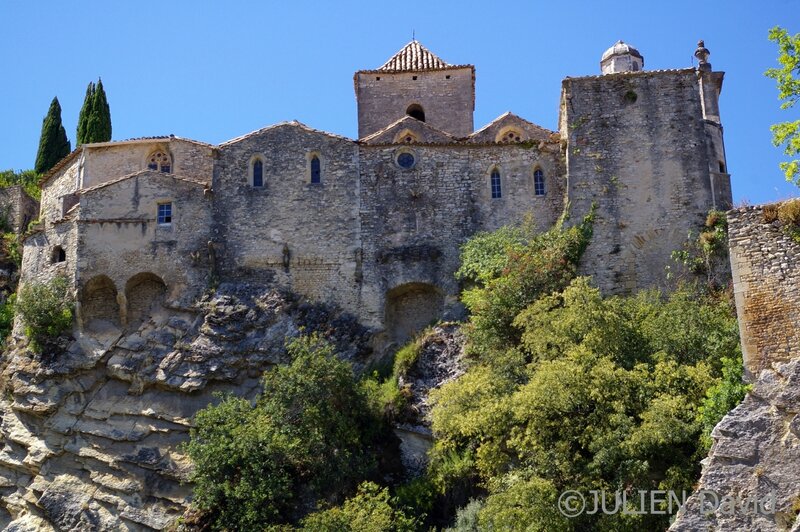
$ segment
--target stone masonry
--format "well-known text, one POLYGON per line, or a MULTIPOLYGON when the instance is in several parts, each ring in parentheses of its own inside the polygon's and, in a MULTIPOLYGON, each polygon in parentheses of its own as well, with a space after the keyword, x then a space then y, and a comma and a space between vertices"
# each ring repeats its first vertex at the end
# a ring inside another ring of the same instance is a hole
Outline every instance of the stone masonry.
POLYGON ((359 71, 354 77, 359 119, 359 140, 348 139, 291 122, 270 126, 216 146, 172 136, 83 145, 59 163, 42 181, 42 229, 25 240, 22 282, 65 274, 73 283, 81 308, 87 304, 91 312, 78 315, 81 328, 98 319, 118 328, 126 324, 133 300, 154 296, 176 309, 191 305, 210 285, 222 281, 275 283, 313 300, 333 302, 376 330, 383 344, 402 340, 428 322, 462 315, 455 276, 461 244, 473 234, 519 222, 529 214, 542 231, 551 226, 568 207, 574 221, 598 205, 596 233, 582 267, 606 293, 626 292, 660 284, 671 254, 711 208, 725 208, 732 202, 717 102, 724 74, 712 71, 704 56, 698 68, 663 71, 621 71, 619 65, 642 65, 641 54, 628 45, 612 47, 604 56, 607 74, 564 80, 558 132, 545 129, 508 112, 473 132, 475 67, 449 64, 413 40, 378 69, 359 71), (611 61, 617 54, 629 55, 636 61, 611 61))

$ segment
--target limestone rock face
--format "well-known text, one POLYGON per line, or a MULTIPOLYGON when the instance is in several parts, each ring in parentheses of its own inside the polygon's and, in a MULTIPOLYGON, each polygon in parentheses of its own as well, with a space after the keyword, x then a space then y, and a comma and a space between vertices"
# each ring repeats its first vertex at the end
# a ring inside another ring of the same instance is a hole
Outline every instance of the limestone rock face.
POLYGON ((741 404, 724 417, 712 433, 714 443, 709 455, 703 462, 703 471, 698 488, 678 515, 670 530, 683 532, 713 530, 726 530, 795 531, 800 530, 800 404, 800 359, 762 371, 752 390, 741 404), (730 496, 735 503, 733 508, 723 505, 723 498, 730 496), (714 510, 714 496, 720 501, 719 506, 714 510), (714 493, 706 495, 698 494, 702 490, 714 493), (707 503, 701 507, 702 498, 707 503))
POLYGON ((400 440, 401 459, 408 474, 415 477, 425 471, 427 464, 427 452, 434 442, 431 430, 429 392, 459 377, 465 371, 462 361, 465 338, 458 324, 444 324, 435 326, 423 338, 419 356, 398 383, 406 396, 406 407, 398 416, 395 432, 400 440))
POLYGON ((252 399, 259 391, 261 374, 275 364, 286 361, 285 340, 303 331, 318 331, 335 345, 342 356, 360 365, 368 352, 369 332, 350 317, 323 306, 304 303, 270 289, 240 284, 226 284, 188 309, 155 308, 136 330, 119 330, 109 324, 94 324, 94 328, 78 335, 57 356, 35 356, 19 341, 5 354, 2 363, 0 409, 0 528, 15 530, 162 530, 184 513, 191 500, 191 486, 186 483, 192 465, 179 445, 187 440, 194 413, 215 400, 214 392, 229 392, 252 399))

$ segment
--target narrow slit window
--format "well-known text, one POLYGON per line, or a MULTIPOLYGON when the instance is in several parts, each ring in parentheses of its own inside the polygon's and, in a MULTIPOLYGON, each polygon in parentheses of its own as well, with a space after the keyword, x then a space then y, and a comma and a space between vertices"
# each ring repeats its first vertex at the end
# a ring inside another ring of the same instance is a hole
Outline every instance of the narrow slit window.
POLYGON ((312 157, 310 163, 310 182, 313 184, 317 184, 321 183, 321 165, 320 160, 316 155, 312 157))
POLYGON ((263 187, 263 162, 258 159, 253 162, 253 169, 252 167, 253 175, 253 187, 263 187))
POLYGON ((534 192, 536 196, 545 196, 545 183, 543 171, 540 169, 536 169, 534 172, 534 192))
POLYGON ((491 197, 494 199, 502 197, 501 186, 501 180, 499 171, 495 169, 491 173, 490 181, 491 185, 491 197))
POLYGON ((157 221, 159 225, 170 225, 172 222, 172 203, 164 203, 158 205, 158 210, 157 221))

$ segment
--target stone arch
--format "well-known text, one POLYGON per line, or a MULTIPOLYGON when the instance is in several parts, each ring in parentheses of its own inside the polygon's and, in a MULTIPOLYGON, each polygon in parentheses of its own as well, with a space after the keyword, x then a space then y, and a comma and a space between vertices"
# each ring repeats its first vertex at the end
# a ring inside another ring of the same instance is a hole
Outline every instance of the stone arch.
POLYGON ((442 317, 444 306, 444 296, 441 290, 433 285, 425 283, 413 282, 401 285, 389 291, 386 296, 385 319, 385 325, 390 339, 399 343, 404 343, 426 327, 442 317))
POLYGON ((166 285, 160 277, 150 272, 143 272, 135 275, 127 281, 125 289, 125 296, 127 303, 127 321, 132 324, 143 321, 151 316, 154 309, 163 304, 166 296, 166 285))
POLYGON ((97 275, 86 282, 80 292, 80 316, 83 327, 90 329, 102 328, 102 321, 119 326, 120 308, 118 302, 116 285, 107 275, 97 275))
POLYGON ((422 106, 418 103, 414 103, 409 105, 406 111, 406 114, 422 122, 425 122, 425 112, 422 106))

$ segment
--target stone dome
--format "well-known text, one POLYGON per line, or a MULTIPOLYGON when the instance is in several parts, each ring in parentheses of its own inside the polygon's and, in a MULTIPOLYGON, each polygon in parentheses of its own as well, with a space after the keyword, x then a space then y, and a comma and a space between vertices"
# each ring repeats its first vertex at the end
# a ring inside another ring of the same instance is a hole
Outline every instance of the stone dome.
POLYGON ((601 58, 601 62, 613 56, 618 55, 631 55, 640 58, 644 58, 637 49, 621 40, 619 40, 611 47, 605 51, 601 58))
POLYGON ((604 52, 601 59, 601 72, 605 74, 621 72, 638 71, 642 70, 644 66, 644 59, 640 52, 632 46, 620 40, 604 52))

